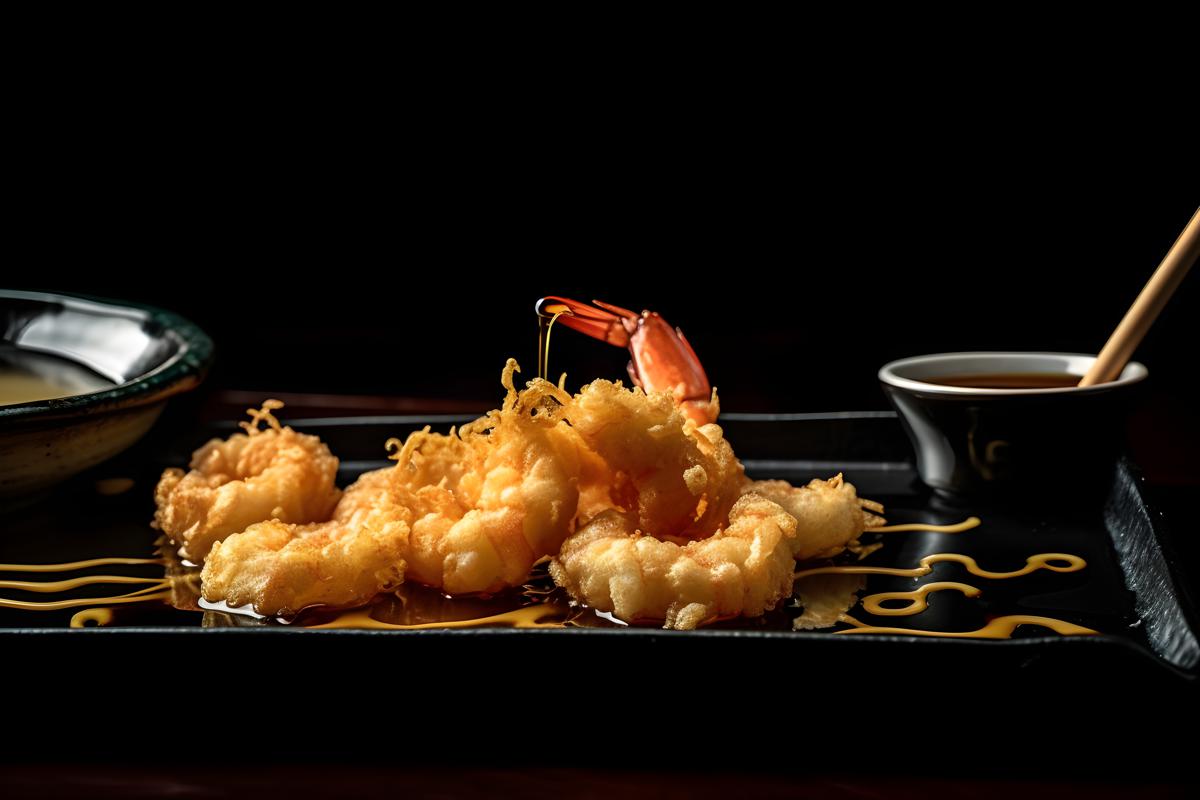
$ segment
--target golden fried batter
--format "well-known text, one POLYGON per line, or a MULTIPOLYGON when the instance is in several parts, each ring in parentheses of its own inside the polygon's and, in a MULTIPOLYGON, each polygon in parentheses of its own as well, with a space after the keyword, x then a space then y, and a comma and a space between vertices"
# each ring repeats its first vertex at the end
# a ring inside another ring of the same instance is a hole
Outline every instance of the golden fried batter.
POLYGON ((202 575, 204 598, 239 605, 250 603, 261 613, 270 614, 320 604, 341 606, 359 604, 405 578, 440 588, 452 594, 493 592, 525 582, 535 561, 556 552, 571 529, 578 501, 579 455, 561 417, 562 403, 570 397, 546 381, 532 380, 524 391, 517 392, 512 382, 518 364, 510 359, 501 377, 507 391, 503 407, 448 435, 433 434, 427 429, 411 434, 395 454, 396 466, 366 473, 346 491, 329 522, 315 525, 291 525, 276 521, 253 525, 216 546, 202 575))
POLYGON ((688 629, 723 616, 762 614, 792 592, 795 561, 839 554, 867 528, 883 522, 842 476, 796 488, 782 481, 749 481, 718 424, 699 425, 684 416, 669 393, 649 393, 598 379, 573 396, 544 380, 534 379, 520 392, 513 385, 518 364, 510 358, 501 376, 507 393, 501 408, 445 436, 426 429, 389 443, 396 465, 364 474, 340 496, 333 484, 338 462, 318 439, 279 426, 266 403, 245 434, 211 442, 194 455, 191 474, 169 469, 158 486, 158 524, 195 559, 208 555, 201 578, 205 600, 251 606, 264 615, 289 614, 310 606, 356 606, 408 579, 454 595, 495 592, 525 582, 535 562, 552 555, 551 577, 578 601, 629 621, 662 620, 666 628, 688 629), (268 420, 269 430, 257 431, 259 419, 268 420))
POLYGON ((884 523, 884 519, 864 509, 864 503, 873 508, 880 508, 877 504, 857 498, 856 488, 839 474, 828 480, 814 480, 802 487, 795 487, 783 480, 751 481, 742 491, 763 496, 779 504, 798 521, 797 535, 793 545, 793 556, 799 561, 829 557, 839 554, 864 531, 884 523))
MULTIPOLYGON (((396 466, 372 481, 382 481, 390 506, 408 509, 413 524, 409 553, 409 579, 437 587, 451 594, 490 592, 525 582, 535 562, 555 553, 572 528, 579 497, 580 455, 569 428, 562 420, 563 406, 570 396, 545 380, 533 379, 521 393, 512 385, 517 363, 510 358, 501 376, 508 393, 502 407, 446 437, 424 431, 411 434, 398 453, 396 466)), ((354 487, 347 494, 358 495, 354 487)))
POLYGON ((180 556, 198 563, 205 559, 213 543, 258 522, 274 519, 286 522, 303 523, 328 520, 341 494, 335 485, 338 461, 318 437, 296 433, 291 427, 282 427, 271 412, 283 406, 278 400, 267 400, 260 411, 248 411, 254 422, 241 424, 248 431, 225 440, 213 439, 194 453, 188 474, 177 468, 166 469, 155 490, 156 506, 155 523, 179 548, 180 556), (257 427, 264 420, 269 424, 265 431, 257 427))
POLYGON ((691 629, 716 618, 738 615, 758 616, 790 593, 793 580, 792 540, 796 537, 796 519, 774 502, 749 493, 737 500, 730 512, 727 526, 709 538, 681 545, 638 531, 634 516, 610 510, 599 515, 568 539, 549 567, 553 579, 579 601, 627 621, 664 620, 664 628, 691 629))
POLYGON ((608 473, 598 476, 609 485, 612 505, 636 513, 637 526, 660 537, 702 538, 714 532, 726 519, 744 484, 743 469, 717 424, 698 426, 683 415, 670 392, 645 393, 639 388, 625 389, 620 382, 598 380, 584 386, 566 407, 565 416, 586 446, 608 466, 608 473))
POLYGON ((202 594, 207 601, 223 601, 234 607, 250 604, 258 614, 288 616, 311 606, 352 606, 362 604, 381 592, 397 587, 403 580, 409 529, 406 523, 383 514, 364 511, 345 520, 296 526, 274 520, 253 525, 214 544, 201 574, 202 594))
POLYGON ((583 387, 567 407, 566 416, 583 447, 597 456, 609 468, 612 509, 601 510, 566 541, 551 567, 551 576, 578 601, 628 620, 662 619, 666 628, 690 628, 714 618, 739 614, 757 616, 791 592, 794 561, 838 554, 870 525, 881 520, 864 510, 853 486, 839 476, 797 488, 782 481, 749 482, 719 426, 686 421, 670 394, 627 390, 617 383, 599 380, 583 387))

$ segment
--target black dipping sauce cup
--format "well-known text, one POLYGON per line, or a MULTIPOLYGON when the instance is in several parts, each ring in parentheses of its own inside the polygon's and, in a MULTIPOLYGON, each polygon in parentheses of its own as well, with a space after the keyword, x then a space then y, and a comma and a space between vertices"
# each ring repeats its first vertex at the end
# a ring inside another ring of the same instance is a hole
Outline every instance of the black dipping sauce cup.
POLYGON ((1140 384, 1149 374, 1142 364, 1130 361, 1116 381, 1088 387, 1024 388, 985 388, 937 384, 937 378, 1029 373, 1084 375, 1096 356, 1064 353, 967 352, 920 356, 889 362, 878 372, 883 390, 900 415, 901 422, 914 447, 918 474, 941 498, 954 502, 992 498, 1040 500, 1101 493, 1109 488, 1113 465, 1124 443, 1127 417, 1140 384))

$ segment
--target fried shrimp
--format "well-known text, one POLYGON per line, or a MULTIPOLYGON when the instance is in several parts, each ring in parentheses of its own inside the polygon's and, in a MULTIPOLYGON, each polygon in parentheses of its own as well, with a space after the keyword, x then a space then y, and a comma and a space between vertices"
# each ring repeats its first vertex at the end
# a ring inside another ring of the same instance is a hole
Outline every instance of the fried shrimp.
MULTIPOLYGON (((556 552, 571 530, 579 499, 580 453, 562 414, 571 396, 546 380, 534 379, 520 393, 514 388, 513 375, 520 367, 510 358, 501 375, 507 393, 502 407, 448 435, 432 434, 428 429, 411 434, 402 446, 394 439, 396 466, 362 478, 370 483, 361 494, 394 509, 404 509, 412 527, 408 561, 409 579, 440 588, 450 594, 487 593, 524 582, 537 561, 556 552), (382 493, 369 486, 383 485, 382 493)), ((351 486, 345 502, 358 504, 360 491, 351 486)))
POLYGON ((287 524, 277 520, 255 524, 215 545, 201 576, 205 600, 252 606, 261 614, 291 613, 312 605, 349 606, 359 604, 407 579, 440 588, 450 594, 485 593, 524 583, 536 561, 556 552, 571 529, 578 502, 579 453, 562 420, 563 404, 570 396, 545 380, 533 380, 519 393, 512 384, 517 363, 510 358, 501 376, 508 393, 501 408, 446 436, 425 429, 389 443, 396 465, 366 473, 346 490, 328 522, 309 525, 287 524))
POLYGON ((567 540, 551 566, 551 576, 578 601, 628 621, 662 619, 666 628, 693 628, 711 619, 736 615, 758 616, 792 591, 794 561, 838 554, 869 526, 883 521, 863 508, 883 509, 857 497, 856 490, 840 476, 797 488, 782 481, 748 482, 719 425, 699 425, 682 415, 671 394, 626 390, 618 383, 598 380, 582 388, 567 408, 565 415, 584 446, 603 460, 611 474, 611 509, 600 511, 567 540))
POLYGON ((341 494, 335 484, 338 460, 316 436, 301 434, 281 425, 272 413, 284 405, 278 400, 266 400, 260 410, 248 410, 252 421, 240 423, 246 432, 225 440, 213 439, 193 453, 188 474, 177 468, 165 470, 155 490, 156 505, 155 524, 179 547, 180 556, 195 562, 204 561, 214 543, 255 523, 275 519, 282 522, 305 523, 328 520, 341 494), (263 421, 269 426, 263 431, 259 427, 263 421))
POLYGON ((223 601, 232 606, 252 605, 256 613, 267 616, 288 616, 315 605, 346 607, 363 604, 379 593, 397 587, 403 580, 409 532, 408 524, 379 511, 363 510, 345 519, 297 526, 275 520, 257 523, 214 544, 201 572, 202 596, 209 602, 223 601))
POLYGON ((714 619, 735 615, 758 616, 792 593, 795 561, 837 555, 862 533, 884 521, 871 511, 883 509, 876 503, 859 499, 853 486, 839 475, 827 481, 815 480, 805 487, 794 487, 782 481, 751 482, 732 507, 726 524, 712 537, 683 544, 662 540, 639 528, 634 514, 611 510, 600 513, 565 542, 558 557, 549 565, 552 578, 578 601, 627 621, 663 619, 665 628, 689 629, 714 619))
POLYGON ((745 480, 742 467, 717 424, 698 425, 682 414, 672 394, 665 392, 645 392, 639 388, 625 389, 620 382, 598 380, 584 386, 566 407, 566 418, 583 443, 607 464, 612 506, 635 513, 637 527, 661 538, 697 539, 708 536, 724 524, 745 480))
POLYGON ((865 531, 884 524, 885 520, 874 512, 882 512, 882 506, 875 502, 859 498, 854 486, 839 474, 828 480, 814 480, 805 486, 795 487, 783 480, 751 481, 744 488, 743 492, 758 494, 779 504, 798 521, 797 535, 794 541, 792 555, 799 561, 831 557, 840 553, 865 531))
POLYGON ((635 514, 611 510, 603 512, 567 540, 549 569, 554 580, 577 600, 626 621, 663 620, 665 629, 692 629, 713 619, 738 615, 759 616, 791 592, 794 566, 792 551, 798 521, 776 503, 753 493, 741 496, 732 506, 726 526, 709 538, 684 544, 661 540, 638 529, 635 514))

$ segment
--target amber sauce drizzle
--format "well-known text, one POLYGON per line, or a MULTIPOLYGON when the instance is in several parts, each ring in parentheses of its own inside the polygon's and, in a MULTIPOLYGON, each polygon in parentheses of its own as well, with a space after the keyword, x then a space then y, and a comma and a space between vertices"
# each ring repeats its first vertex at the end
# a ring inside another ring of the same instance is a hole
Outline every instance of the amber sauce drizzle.
POLYGON ((417 624, 394 624, 372 618, 370 608, 352 610, 343 612, 332 621, 321 624, 302 626, 311 629, 360 628, 398 630, 412 630, 458 628, 469 628, 487 626, 522 628, 564 627, 560 620, 546 621, 555 615, 555 609, 542 605, 530 605, 490 616, 463 620, 434 622, 417 624))
MULTIPOLYGON (((94 575, 55 581, 32 581, 0 580, 0 589, 15 589, 23 591, 42 593, 53 593, 93 584, 150 584, 146 587, 124 594, 102 597, 78 598, 54 601, 24 601, 0 597, 0 608, 36 611, 53 611, 82 606, 131 603, 152 600, 165 600, 171 598, 170 581, 165 578, 151 578, 115 575, 94 575)), ((61 572, 95 566, 118 565, 166 564, 161 558, 128 558, 114 557, 88 559, 79 561, 50 564, 0 564, 0 572, 19 572, 38 573, 61 572)))
POLYGON ((52 564, 0 564, 0 572, 61 572, 95 566, 114 565, 165 564, 164 560, 160 558, 135 558, 109 557, 107 558, 96 558, 78 561, 52 564))
POLYGON ((967 597, 977 597, 982 593, 979 589, 968 584, 956 582, 933 582, 922 586, 914 591, 878 593, 864 598, 862 602, 863 609, 876 616, 905 616, 920 613, 928 607, 926 596, 933 592, 947 590, 958 590, 967 597), (908 601, 908 605, 901 607, 885 607, 883 603, 893 601, 908 601))
MULTIPOLYGON (((991 580, 1017 578, 1042 569, 1058 572, 1076 572, 1088 566, 1084 559, 1076 555, 1061 553, 1044 553, 1030 556, 1022 568, 1004 573, 982 569, 972 557, 954 553, 938 553, 921 558, 918 567, 907 569, 848 565, 813 568, 795 573, 796 579, 819 574, 872 574, 918 578, 931 573, 935 564, 948 562, 961 564, 971 574, 991 580)), ((1064 635, 1096 635, 1097 631, 1058 619, 1032 615, 1007 615, 992 619, 983 628, 973 631, 946 632, 869 625, 847 614, 840 614, 838 620, 853 627, 835 632, 841 634, 886 634, 960 638, 1008 639, 1020 625, 1037 625, 1064 635)), ((928 608, 927 596, 932 593, 949 590, 958 591, 968 597, 978 597, 983 592, 976 587, 960 582, 943 581, 925 584, 912 591, 876 593, 863 598, 861 604, 864 610, 875 616, 906 616, 921 613, 928 608), (886 606, 882 604, 899 601, 907 604, 900 606, 886 606)), ((869 533, 921 531, 955 534, 978 527, 981 523, 980 518, 972 516, 960 523, 945 525, 914 523, 870 528, 869 533)))
MULTIPOLYGON (((113 557, 52 564, 0 564, 0 571, 40 573, 59 572, 103 565, 167 565, 169 574, 161 578, 110 575, 93 575, 54 581, 0 580, 0 588, 49 593, 100 583, 148 585, 125 594, 44 602, 24 601, 0 598, 0 607, 27 610, 58 610, 81 606, 96 606, 75 613, 69 622, 72 628, 109 625, 114 621, 114 605, 157 600, 171 604, 179 575, 172 577, 168 558, 127 558, 113 557)), ((582 623, 548 597, 543 601, 482 615, 461 619, 440 619, 406 625, 376 618, 374 606, 332 612, 333 618, 299 626, 311 629, 342 629, 417 630, 478 627, 553 628, 582 623)), ((922 557, 918 566, 908 569, 854 565, 819 567, 795 572, 796 579, 819 574, 870 574, 918 578, 931 573, 937 563, 957 563, 977 577, 993 580, 1016 578, 1041 570, 1066 573, 1085 569, 1085 559, 1067 553, 1043 553, 1030 556, 1022 568, 1003 572, 982 569, 972 557, 955 553, 938 553, 922 557)), ((1005 639, 1021 625, 1037 625, 1064 635, 1097 634, 1095 630, 1057 619, 1031 615, 1011 615, 994 618, 979 630, 946 632, 870 625, 844 613, 837 618, 850 627, 837 634, 886 634, 960 638, 1005 639)), ((876 593, 863 598, 861 605, 866 612, 876 616, 907 616, 921 613, 928 607, 927 596, 938 591, 957 591, 968 597, 979 597, 981 590, 964 582, 930 582, 911 591, 876 593), (883 604, 904 602, 900 607, 883 604)), ((871 528, 870 533, 925 531, 955 534, 980 526, 980 518, 972 517, 951 526, 916 523, 871 528)), ((527 585, 522 594, 526 602, 556 591, 552 588, 527 585)), ((546 320, 546 334, 554 317, 546 320)), ((400 598, 405 604, 414 598, 400 598)))
POLYGON ((548 364, 550 337, 552 326, 559 316, 572 313, 567 306, 555 303, 549 303, 543 306, 540 301, 535 310, 538 318, 539 326, 538 351, 538 376, 548 381, 548 364))
POLYGON ((108 625, 113 621, 114 617, 113 609, 106 607, 99 607, 95 608, 89 608, 74 614, 70 621, 70 628, 80 628, 87 627, 89 622, 94 623, 95 626, 104 626, 108 625))
POLYGON ((1019 625, 1035 625, 1047 628, 1063 635, 1095 635, 1099 633, 1095 630, 1057 619, 1030 615, 1013 615, 997 617, 988 622, 984 627, 974 631, 954 632, 944 632, 915 629, 870 626, 846 614, 841 614, 839 620, 853 626, 836 634, 890 634, 912 636, 994 639, 1009 639, 1019 625))
POLYGON ((971 516, 962 522, 948 525, 938 525, 923 523, 914 523, 880 526, 869 528, 867 532, 874 533, 920 531, 953 534, 964 532, 977 527, 982 523, 979 517, 971 516))
POLYGON ((1025 566, 1017 570, 1006 572, 996 572, 982 569, 972 557, 954 553, 938 553, 921 558, 919 567, 908 569, 850 565, 821 567, 795 573, 796 579, 819 574, 871 574, 919 578, 932 572, 934 564, 946 562, 959 563, 976 576, 996 580, 1020 577, 1042 569, 1058 572, 1076 572, 1086 567, 1086 561, 1079 556, 1061 553, 1049 553, 1037 554, 1028 558, 1025 566))

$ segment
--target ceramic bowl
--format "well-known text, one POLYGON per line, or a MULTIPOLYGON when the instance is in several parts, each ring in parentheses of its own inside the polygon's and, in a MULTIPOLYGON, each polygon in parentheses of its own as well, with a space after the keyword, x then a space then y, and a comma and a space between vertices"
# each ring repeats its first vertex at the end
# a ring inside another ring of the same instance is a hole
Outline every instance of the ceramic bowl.
POLYGON ((197 387, 212 361, 213 343, 200 329, 183 318, 163 310, 124 302, 48 293, 0 290, 0 373, 51 373, 66 395, 53 399, 0 405, 0 504, 26 498, 126 449, 150 429, 171 396, 197 387))
POLYGON ((1148 374, 1145 365, 1131 361, 1116 381, 1087 387, 1008 389, 942 385, 937 382, 938 377, 1027 373, 1065 374, 1082 377, 1095 359, 1094 355, 1044 352, 970 352, 927 355, 893 361, 881 368, 878 376, 884 391, 897 411, 915 450, 917 470, 921 480, 947 499, 993 495, 1047 498, 1070 491, 1103 491, 1123 441, 1126 417, 1138 387, 1148 374))

